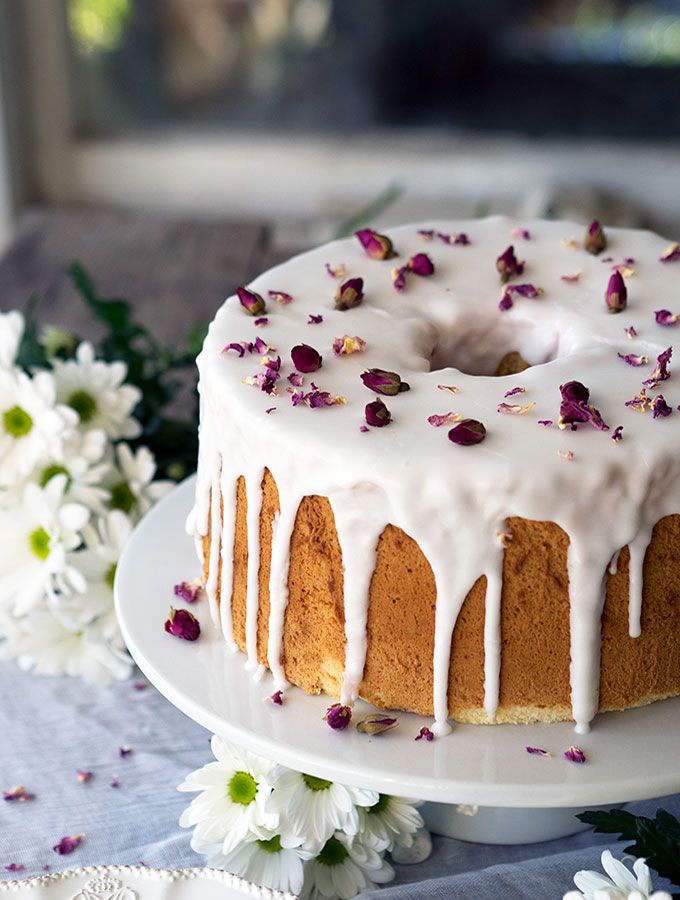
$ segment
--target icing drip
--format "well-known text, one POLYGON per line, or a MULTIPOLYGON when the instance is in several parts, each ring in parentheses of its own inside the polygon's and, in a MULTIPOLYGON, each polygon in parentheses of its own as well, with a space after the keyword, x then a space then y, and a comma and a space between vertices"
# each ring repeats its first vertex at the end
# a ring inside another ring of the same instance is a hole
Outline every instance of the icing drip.
MULTIPOLYGON (((346 663, 342 686, 342 703, 355 699, 364 671, 369 591, 379 537, 387 523, 399 528, 417 543, 432 568, 437 591, 433 664, 433 703, 438 734, 448 730, 448 685, 453 631, 466 595, 483 574, 486 578, 484 637, 484 708, 492 721, 499 705, 500 621, 503 552, 497 541, 498 525, 511 516, 556 523, 568 536, 572 709, 579 730, 587 728, 598 707, 601 621, 606 570, 615 573, 620 547, 630 548, 629 632, 640 635, 643 563, 653 526, 662 516, 680 512, 680 412, 658 420, 625 407, 651 372, 623 364, 618 355, 631 350, 623 325, 638 331, 634 350, 653 361, 680 332, 654 324, 654 308, 673 290, 678 268, 658 262, 667 242, 648 232, 608 229, 608 251, 614 260, 635 257, 636 278, 628 278, 629 303, 624 316, 608 316, 602 297, 611 268, 570 240, 580 227, 562 222, 517 222, 497 217, 469 222, 426 223, 445 234, 469 232, 471 243, 464 248, 428 243, 435 270, 433 277, 411 279, 401 295, 393 291, 388 268, 368 258, 354 239, 316 249, 254 280, 252 290, 288 289, 295 295, 290 306, 269 308, 266 338, 282 359, 281 377, 272 395, 242 383, 260 367, 257 354, 220 353, 228 342, 255 339, 236 298, 230 298, 215 316, 199 360, 201 396, 200 447, 195 507, 187 523, 199 552, 210 521, 218 534, 218 501, 224 496, 220 550, 211 550, 207 576, 211 606, 222 559, 220 619, 225 638, 233 645, 231 610, 236 479, 243 475, 246 484, 248 556, 246 611, 246 645, 249 668, 256 670, 262 476, 268 467, 278 487, 280 510, 273 523, 267 658, 278 688, 286 686, 282 658, 290 543, 300 499, 311 494, 330 498, 343 559, 346 663), (618 442, 584 424, 575 431, 536 427, 536 419, 557 419, 561 384, 575 378, 587 385, 610 428, 622 422, 625 436, 618 442), (348 400, 330 410, 292 406, 287 388, 291 349, 306 338, 323 357, 323 367, 313 376, 320 389, 348 400), (531 240, 522 245, 528 280, 545 291, 539 300, 517 296, 511 309, 500 313, 498 274, 493 263, 517 225, 530 229, 531 240), (393 418, 389 427, 360 432, 365 403, 371 398, 358 375, 371 366, 395 369, 412 389, 386 400, 393 418), (426 424, 428 415, 451 412, 484 421, 488 435, 480 447, 453 447, 442 430, 426 424), (343 260, 351 276, 365 279, 365 302, 348 312, 336 312, 324 264, 343 260), (496 414, 500 400, 519 383, 535 410, 522 417, 496 414), (532 366, 519 376, 489 377, 506 351, 518 351, 532 366), (335 359, 332 342, 347 329, 367 342, 364 351, 335 359), (583 271, 575 284, 562 279, 577 267, 583 271), (324 320, 307 330, 308 316, 322 313, 324 320), (456 395, 438 390, 438 385, 456 385, 456 395)), ((390 232, 404 259, 423 249, 415 225, 390 232)), ((676 408, 675 378, 663 387, 667 401, 676 408)))
POLYGON ((345 653, 345 667, 340 702, 345 705, 353 703, 357 699, 359 686, 363 676, 367 645, 367 631, 368 599, 372 575, 375 567, 377 545, 381 534, 388 522, 384 517, 385 499, 380 490, 370 485, 362 484, 347 492, 335 493, 329 497, 334 515, 336 529, 343 559, 344 609, 346 642, 345 653))
POLYGON ((247 571, 246 618, 246 639, 247 667, 259 671, 257 655, 257 625, 259 606, 260 527, 260 516, 262 504, 262 492, 261 487, 264 474, 264 468, 257 468, 245 476, 247 511, 247 544, 248 550, 247 571))
POLYGON ((217 627, 219 623, 219 612, 217 604, 217 588, 218 584, 220 552, 222 545, 222 518, 221 507, 222 497, 220 484, 221 474, 221 467, 218 461, 212 480, 210 491, 210 533, 211 537, 207 579, 205 585, 206 593, 208 598, 211 618, 217 627))
POLYGON ((220 597, 219 620, 222 633, 230 648, 235 651, 237 647, 233 634, 233 626, 231 605, 233 586, 233 550, 235 530, 235 516, 236 510, 235 481, 223 458, 221 467, 220 490, 223 501, 223 518, 222 522, 220 597))
POLYGON ((300 498, 279 492, 280 512, 275 516, 272 528, 272 544, 269 588, 270 594, 270 611, 268 629, 268 644, 267 651, 268 665, 273 675, 276 689, 283 690, 288 686, 282 662, 283 639, 285 612, 288 602, 288 578, 290 554, 289 550, 300 498))

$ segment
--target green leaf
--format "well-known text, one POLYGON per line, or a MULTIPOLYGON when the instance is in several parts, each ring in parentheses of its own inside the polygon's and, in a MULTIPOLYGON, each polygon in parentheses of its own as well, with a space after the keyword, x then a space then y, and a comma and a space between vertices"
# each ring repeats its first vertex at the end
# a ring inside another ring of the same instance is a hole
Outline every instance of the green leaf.
POLYGON ((619 834, 619 840, 632 840, 637 836, 636 817, 629 812, 621 809, 612 809, 608 811, 587 811, 576 816, 580 821, 593 826, 596 833, 619 834))

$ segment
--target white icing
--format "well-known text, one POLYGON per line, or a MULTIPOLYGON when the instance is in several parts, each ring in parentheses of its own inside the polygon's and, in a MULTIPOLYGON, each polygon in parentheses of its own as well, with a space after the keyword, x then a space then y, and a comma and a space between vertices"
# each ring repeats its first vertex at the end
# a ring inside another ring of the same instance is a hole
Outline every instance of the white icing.
MULTIPOLYGON (((278 485, 280 509, 273 528, 267 659, 279 686, 286 686, 281 657, 286 604, 290 537, 301 498, 314 494, 330 498, 344 562, 346 665, 342 689, 343 702, 356 698, 365 660, 368 593, 379 535, 389 522, 416 540, 431 565, 437 589, 433 700, 437 731, 447 731, 447 698, 452 634, 465 597, 481 574, 487 577, 484 705, 490 720, 498 709, 502 551, 498 539, 509 516, 557 523, 570 538, 568 561, 570 601, 572 707, 578 728, 585 729, 598 708, 601 621, 606 570, 615 571, 618 550, 630 546, 630 634, 639 635, 644 556, 655 521, 680 510, 680 412, 658 420, 625 407, 649 376, 658 354, 680 336, 680 329, 657 326, 653 310, 673 303, 680 264, 658 262, 667 242, 650 232, 607 228, 608 249, 598 258, 568 244, 571 237, 583 238, 584 226, 561 222, 521 222, 495 217, 477 221, 426 223, 440 232, 466 231, 472 243, 467 247, 421 242, 413 225, 389 231, 403 263, 416 252, 428 252, 436 267, 432 278, 409 276, 404 294, 393 291, 389 262, 370 260, 354 238, 315 249, 263 274, 249 286, 266 297, 269 290, 288 291, 295 299, 287 306, 267 300, 269 325, 256 329, 234 296, 217 312, 198 362, 201 376, 201 440, 196 502, 188 527, 199 536, 207 532, 212 485, 230 497, 239 474, 245 476, 248 507, 247 650, 249 667, 256 668, 261 480, 266 466, 278 485), (608 434, 583 425, 575 432, 537 425, 537 420, 559 418, 560 383, 578 379, 591 389, 591 400, 611 427, 624 425, 623 440, 615 444, 608 434), (304 341, 323 355, 323 366, 304 382, 347 398, 347 404, 321 409, 292 406, 287 390, 291 347, 304 341), (394 419, 388 427, 361 432, 365 404, 376 398, 361 384, 359 373, 372 366, 397 371, 412 390, 384 399, 394 419), (259 370, 259 356, 220 352, 226 344, 259 336, 273 345, 283 361, 277 397, 242 382, 259 370), (512 310, 499 312, 500 286, 494 260, 511 242, 527 268, 519 281, 545 289, 540 300, 516 298, 512 310), (427 415, 453 411, 485 422, 486 441, 473 447, 457 447, 447 440, 448 427, 433 428, 427 415), (335 284, 324 269, 326 261, 365 279, 363 305, 345 313, 334 310, 335 284), (603 298, 613 262, 633 256, 635 273, 627 277, 629 307, 619 315, 608 314, 603 298), (533 367, 518 376, 491 377, 501 356, 516 349, 533 367), (521 418, 496 412, 505 392, 518 384, 527 391, 509 401, 537 404, 521 418), (365 352, 335 359, 332 340, 344 334, 358 335, 368 343, 365 352), (647 354, 650 364, 636 369, 618 359, 617 352, 647 354), (530 228, 531 241, 511 237, 517 224, 530 228), (582 273, 576 284, 561 280, 579 268, 582 273), (322 313, 323 324, 307 325, 309 315, 322 313), (623 328, 632 324, 639 336, 630 341, 623 328), (437 390, 440 384, 458 386, 457 394, 437 390), (573 462, 560 455, 572 450, 573 462)), ((224 502, 221 625, 231 640, 233 503, 224 502)), ((658 388, 674 409, 680 401, 677 374, 658 388)))

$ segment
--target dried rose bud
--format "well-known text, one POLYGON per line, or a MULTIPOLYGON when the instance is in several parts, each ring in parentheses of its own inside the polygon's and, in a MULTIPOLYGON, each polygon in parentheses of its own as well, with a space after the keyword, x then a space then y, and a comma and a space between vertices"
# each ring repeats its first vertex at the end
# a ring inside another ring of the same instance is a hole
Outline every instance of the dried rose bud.
POLYGON ((605 296, 606 305, 610 313, 618 313, 624 310, 627 305, 627 289, 623 277, 619 271, 615 271, 611 276, 609 280, 605 296))
POLYGON ((328 708, 324 719, 333 730, 344 730, 349 726, 352 714, 351 707, 342 705, 337 703, 332 705, 328 708))
POLYGON ((584 246, 587 251, 593 255, 598 255, 607 247, 607 241, 605 233, 598 220, 593 220, 587 228, 584 242, 584 246))
POLYGON ((586 763, 586 756, 582 749, 576 746, 570 746, 564 753, 564 758, 571 762, 580 763, 586 763))
POLYGON ((423 739, 429 742, 434 741, 434 735, 428 726, 423 726, 414 740, 418 741, 423 739))
POLYGON ((560 392, 563 400, 571 402, 588 402, 590 395, 589 389, 584 385, 577 381, 570 381, 560 386, 560 392))
POLYGON ((435 273, 434 265, 430 257, 425 253, 417 253, 409 259, 407 266, 408 270, 421 277, 428 277, 435 273))
POLYGON ((356 726, 357 731, 371 735, 379 735, 395 728, 398 724, 398 718, 377 714, 369 714, 359 721, 356 726))
POLYGON ((301 344, 293 347, 291 351, 291 359, 297 371, 305 374, 317 371, 321 366, 322 362, 322 358, 318 351, 310 346, 305 344, 301 344))
POLYGON ((382 400, 376 399, 365 406, 365 419, 368 425, 375 427, 382 427, 391 423, 391 415, 388 409, 382 400))
POLYGON ((394 250, 392 242, 388 237, 377 232, 369 228, 356 231, 355 235, 360 242, 367 255, 373 259, 378 260, 384 260, 393 258, 397 255, 394 250))
POLYGON ((484 425, 479 421, 472 419, 463 419, 448 432, 448 439, 459 446, 467 446, 480 443, 486 438, 486 430, 484 425))
POLYGON ((85 837, 85 833, 80 833, 75 835, 62 837, 60 841, 52 848, 54 852, 60 855, 66 855, 72 853, 82 842, 85 837))
POLYGON ((174 585, 173 591, 175 595, 179 597, 188 603, 195 603, 201 598, 203 590, 201 579, 197 578, 191 582, 184 581, 174 585))
POLYGON ((336 310, 345 311, 360 305, 364 297, 363 288, 363 279, 360 277, 356 277, 347 280, 340 284, 336 292, 335 299, 335 306, 336 310))
POLYGON ((679 314, 674 314, 665 309, 655 311, 655 320, 657 324, 664 326, 672 326, 676 324, 680 318, 679 314))
POLYGON ((376 393, 389 396, 393 396, 401 392, 410 390, 410 385, 402 380, 397 373, 376 368, 372 368, 361 374, 361 380, 366 387, 376 393))
POLYGON ((266 305, 264 299, 260 294, 249 290, 244 287, 237 287, 236 291, 241 304, 244 310, 248 315, 255 316, 260 316, 266 311, 266 305))
POLYGON ((515 254, 513 245, 511 245, 496 259, 496 268, 500 275, 501 279, 501 283, 505 284, 512 278, 523 273, 524 269, 524 262, 518 261, 515 254))
POLYGON ((182 609, 176 610, 171 606, 169 616, 164 625, 165 631, 175 636, 189 641, 193 641, 197 640, 200 634, 200 624, 194 615, 187 610, 182 609))

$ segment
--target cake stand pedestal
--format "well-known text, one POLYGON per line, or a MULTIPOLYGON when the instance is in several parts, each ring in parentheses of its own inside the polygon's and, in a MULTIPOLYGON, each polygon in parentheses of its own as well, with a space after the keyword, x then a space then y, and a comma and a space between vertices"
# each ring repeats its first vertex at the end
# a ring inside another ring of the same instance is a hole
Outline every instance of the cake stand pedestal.
MULTIPOLYGON (((175 639, 162 630, 170 605, 183 605, 173 594, 173 584, 200 574, 191 538, 184 533, 184 521, 193 500, 194 480, 189 478, 161 500, 137 526, 118 565, 115 584, 116 606, 124 637, 133 657, 150 682, 175 706, 206 729, 254 752, 299 771, 387 793, 426 800, 425 817, 431 831, 470 841, 489 843, 529 843, 572 834, 584 828, 573 814, 584 809, 663 796, 680 790, 680 768, 677 763, 680 740, 680 698, 633 710, 598 716, 589 735, 576 737, 571 723, 484 726, 456 725, 451 735, 430 742, 413 740, 428 719, 399 712, 399 727, 383 735, 369 738, 352 727, 340 732, 333 731, 321 720, 331 701, 325 696, 306 696, 299 688, 288 688, 282 707, 265 700, 275 690, 268 672, 258 681, 246 669, 243 654, 231 652, 211 623, 206 600, 192 608, 203 626, 200 639, 194 643, 175 639), (589 762, 579 765, 564 760, 563 751, 574 742, 584 749, 589 762), (555 754, 551 759, 528 754, 526 746, 541 747, 555 754)), ((355 721, 372 708, 361 700, 355 707, 355 721)))

